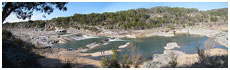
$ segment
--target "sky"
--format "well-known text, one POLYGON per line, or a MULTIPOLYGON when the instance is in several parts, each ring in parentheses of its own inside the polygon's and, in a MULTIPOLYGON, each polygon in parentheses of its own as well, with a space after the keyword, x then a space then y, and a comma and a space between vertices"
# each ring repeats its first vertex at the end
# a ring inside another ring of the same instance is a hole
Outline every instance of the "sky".
MULTIPOLYGON (((67 11, 61 11, 57 9, 53 10, 55 11, 49 15, 47 14, 38 12, 34 11, 33 15, 31 18, 31 20, 48 20, 57 17, 64 17, 71 16, 77 13, 80 14, 100 13, 107 12, 113 12, 125 10, 131 9, 144 8, 150 8, 160 6, 178 7, 191 8, 196 8, 200 10, 208 10, 222 8, 228 8, 228 3, 226 2, 70 2, 65 6, 67 7, 67 11), (44 14, 46 15, 46 18, 43 17, 44 14)), ((10 16, 8 16, 4 22, 15 22, 24 21, 28 21, 28 19, 24 20, 17 19, 16 15, 13 13, 11 13, 10 16)))

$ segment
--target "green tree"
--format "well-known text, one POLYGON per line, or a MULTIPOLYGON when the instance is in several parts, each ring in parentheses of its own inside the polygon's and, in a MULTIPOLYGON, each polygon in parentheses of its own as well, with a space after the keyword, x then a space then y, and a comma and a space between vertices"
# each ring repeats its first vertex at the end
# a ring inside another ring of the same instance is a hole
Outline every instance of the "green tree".
POLYGON ((3 28, 2 33, 3 40, 8 39, 10 38, 8 37, 12 37, 12 33, 4 29, 3 28))
POLYGON ((122 67, 125 68, 129 68, 132 63, 131 60, 128 60, 129 57, 128 54, 126 54, 123 56, 122 57, 122 66, 120 66, 119 61, 119 55, 120 53, 114 49, 112 49, 113 54, 111 58, 105 57, 102 58, 101 63, 102 67, 107 68, 118 68, 122 67))
POLYGON ((102 67, 107 68, 111 67, 110 66, 110 61, 108 57, 104 57, 101 61, 101 63, 102 67))
POLYGON ((102 58, 101 62, 102 66, 102 67, 109 68, 120 68, 120 64, 118 63, 119 57, 119 52, 114 49, 112 49, 113 54, 111 59, 110 59, 106 57, 102 58))
POLYGON ((129 57, 128 54, 125 54, 122 58, 122 67, 125 68, 130 68, 131 61, 128 60, 129 57))
POLYGON ((211 16, 210 19, 213 23, 214 22, 218 21, 218 18, 215 16, 211 16))
POLYGON ((59 9, 60 10, 66 11, 68 9, 65 6, 65 4, 68 4, 65 2, 3 2, 2 5, 2 10, 3 8, 2 15, 2 22, 4 22, 7 17, 12 13, 16 13, 17 18, 21 19, 25 20, 24 19, 28 18, 30 19, 33 14, 34 9, 35 11, 39 11, 45 13, 50 14, 52 13, 54 9, 53 7, 55 7, 59 9))

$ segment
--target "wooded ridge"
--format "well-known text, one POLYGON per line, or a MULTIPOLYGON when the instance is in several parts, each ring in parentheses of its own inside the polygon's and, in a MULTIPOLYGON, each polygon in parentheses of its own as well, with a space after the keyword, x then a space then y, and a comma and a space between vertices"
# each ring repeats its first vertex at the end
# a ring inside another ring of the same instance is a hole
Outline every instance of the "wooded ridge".
POLYGON ((148 8, 149 9, 144 8, 132 9, 124 11, 112 12, 97 13, 85 14, 75 14, 72 16, 66 17, 62 17, 54 18, 50 20, 39 20, 23 22, 7 23, 3 24, 3 27, 14 27, 19 28, 17 27, 24 28, 35 28, 33 27, 40 28, 44 28, 46 25, 60 27, 69 28, 69 27, 90 29, 92 30, 96 30, 98 29, 93 26, 99 26, 108 29, 125 29, 125 30, 129 29, 133 29, 137 30, 144 29, 160 27, 167 27, 172 28, 175 26, 189 26, 194 25, 197 23, 210 23, 227 24, 228 14, 228 8, 215 9, 204 11, 199 11, 198 9, 192 8, 172 7, 162 6, 158 6, 160 7, 148 8))

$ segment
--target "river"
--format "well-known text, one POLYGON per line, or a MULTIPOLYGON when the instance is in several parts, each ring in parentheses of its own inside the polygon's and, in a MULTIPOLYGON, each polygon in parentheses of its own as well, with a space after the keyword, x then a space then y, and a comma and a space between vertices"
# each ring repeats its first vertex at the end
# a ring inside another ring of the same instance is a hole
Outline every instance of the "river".
MULTIPOLYGON (((197 47, 204 49, 205 43, 210 42, 207 44, 212 45, 211 48, 222 48, 227 49, 226 47, 217 43, 208 37, 199 35, 183 34, 176 34, 176 35, 172 37, 156 36, 149 37, 143 38, 124 38, 112 40, 94 48, 87 51, 85 52, 87 53, 91 53, 101 51, 111 50, 112 48, 116 49, 120 49, 122 50, 120 54, 122 55, 127 53, 127 54, 131 55, 136 55, 140 54, 144 59, 151 60, 153 54, 162 54, 164 50, 164 46, 166 46, 166 44, 172 42, 176 42, 180 47, 181 48, 176 48, 173 50, 178 50, 188 54, 196 53, 197 51, 197 47), (124 48, 118 48, 118 46, 128 43, 128 42, 131 44, 124 48)), ((54 46, 54 47, 63 48, 69 48, 76 49, 81 47, 85 47, 87 45, 95 42, 98 43, 108 38, 109 37, 85 37, 83 38, 78 38, 77 40, 63 44, 59 44, 54 46)), ((99 57, 94 59, 98 59, 99 61, 99 57)), ((70 36, 73 37, 75 36, 70 36)))

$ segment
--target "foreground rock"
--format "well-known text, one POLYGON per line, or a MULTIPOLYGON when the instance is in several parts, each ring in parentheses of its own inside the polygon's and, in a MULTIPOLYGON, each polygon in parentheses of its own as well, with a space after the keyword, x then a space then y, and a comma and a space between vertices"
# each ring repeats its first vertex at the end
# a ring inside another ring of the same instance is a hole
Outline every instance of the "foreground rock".
POLYGON ((185 53, 180 51, 174 50, 164 50, 163 54, 172 55, 172 54, 177 56, 181 56, 185 54, 185 53))
POLYGON ((169 62, 171 61, 171 56, 172 58, 174 54, 175 57, 182 56, 186 53, 184 53, 179 51, 173 50, 165 50, 163 54, 154 54, 153 56, 153 60, 149 62, 144 63, 144 68, 158 68, 165 67, 169 66, 169 62))
MULTIPOLYGON (((186 54, 182 52, 174 50, 168 50, 163 52, 165 53, 163 54, 154 54, 153 56, 153 60, 149 61, 144 63, 143 67, 148 68, 158 68, 165 67, 169 67, 169 63, 171 60, 171 56, 172 54, 170 53, 174 53, 177 57, 177 66, 175 67, 183 67, 196 63, 194 62, 198 62, 199 58, 198 54, 186 54)), ((205 50, 205 53, 209 55, 210 56, 217 56, 224 55, 228 55, 228 50, 226 49, 215 48, 211 49, 205 50)))
POLYGON ((180 46, 177 46, 179 45, 175 42, 170 42, 172 43, 167 43, 167 45, 163 48, 167 50, 168 50, 176 48, 180 48, 180 46))
POLYGON ((228 33, 226 32, 223 32, 216 34, 215 39, 215 41, 222 45, 225 45, 223 46, 228 47, 228 33))

